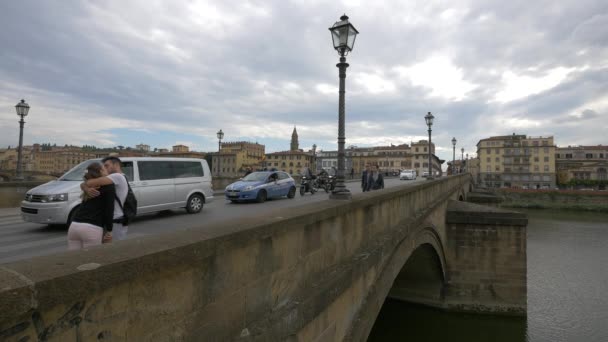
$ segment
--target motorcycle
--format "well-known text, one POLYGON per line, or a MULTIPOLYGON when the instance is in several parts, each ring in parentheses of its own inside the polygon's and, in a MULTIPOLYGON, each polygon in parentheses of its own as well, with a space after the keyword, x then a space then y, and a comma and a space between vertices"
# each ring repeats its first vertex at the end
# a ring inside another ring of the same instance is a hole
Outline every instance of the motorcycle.
POLYGON ((336 183, 336 176, 334 176, 330 175, 328 181, 326 188, 326 192, 332 191, 335 189, 336 183))
POLYGON ((317 191, 317 187, 318 187, 316 179, 311 179, 305 176, 302 176, 301 180, 300 189, 300 195, 303 197, 306 192, 311 192, 309 193, 313 194, 317 191))

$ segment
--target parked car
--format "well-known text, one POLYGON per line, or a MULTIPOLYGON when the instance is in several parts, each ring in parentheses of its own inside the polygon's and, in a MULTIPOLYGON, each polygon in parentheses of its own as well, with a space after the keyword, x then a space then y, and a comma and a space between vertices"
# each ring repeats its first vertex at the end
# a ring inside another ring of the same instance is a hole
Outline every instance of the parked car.
MULTIPOLYGON (((199 213, 205 204, 213 201, 212 177, 207 163, 204 159, 182 158, 121 157, 123 171, 138 201, 138 215, 146 213, 179 208, 185 208, 190 213, 199 213)), ((102 162, 99 158, 80 163, 58 179, 33 188, 26 193, 25 198, 21 203, 21 213, 24 220, 30 222, 46 224, 69 224, 73 215, 81 202, 81 192, 80 185, 88 165, 93 162, 102 162)))
POLYGON ((425 178, 429 176, 429 172, 428 171, 424 171, 422 175, 422 177, 426 177, 425 178))
POLYGON ((414 170, 402 170, 400 173, 399 178, 400 176, 400 180, 415 180, 416 178, 416 171, 414 170))
POLYGON ((296 187, 294 179, 288 173, 280 171, 262 171, 251 173, 240 180, 227 186, 225 190, 225 197, 232 202, 249 201, 256 201, 261 203, 270 198, 277 198, 285 196, 289 198, 294 198, 296 193, 296 187))

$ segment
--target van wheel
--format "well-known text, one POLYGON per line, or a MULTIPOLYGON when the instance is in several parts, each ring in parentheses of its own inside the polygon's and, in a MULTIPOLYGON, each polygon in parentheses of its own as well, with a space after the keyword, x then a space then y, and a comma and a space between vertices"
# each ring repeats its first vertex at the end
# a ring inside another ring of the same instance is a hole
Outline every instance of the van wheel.
POLYGON ((203 208, 204 201, 202 196, 199 194, 192 194, 188 200, 186 209, 188 213, 192 214, 197 213, 199 213, 203 208))
POLYGON ((289 191, 287 195, 288 198, 293 199, 295 196, 296 192, 296 188, 293 186, 292 186, 289 191))
POLYGON ((73 218, 75 214, 79 208, 79 205, 73 208, 68 216, 68 219, 66 223, 67 227, 69 228, 70 224, 71 225, 73 218))
POLYGON ((260 190, 257 195, 256 200, 258 203, 262 203, 266 201, 267 197, 266 191, 264 190, 260 190))

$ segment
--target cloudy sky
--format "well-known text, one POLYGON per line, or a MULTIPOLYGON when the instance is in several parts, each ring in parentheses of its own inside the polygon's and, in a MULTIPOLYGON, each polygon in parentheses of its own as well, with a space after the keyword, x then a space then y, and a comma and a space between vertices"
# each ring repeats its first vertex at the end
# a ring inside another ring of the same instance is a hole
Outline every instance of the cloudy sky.
POLYGON ((359 31, 354 50, 348 57, 346 115, 347 145, 363 146, 406 143, 427 137, 424 115, 430 110, 436 117, 432 135, 440 157, 451 160, 451 137, 456 136, 460 147, 473 154, 478 140, 487 136, 517 133, 535 136, 555 135, 557 145, 608 144, 608 0, 356 1, 279 0, 275 1, 159 1, 155 0, 127 1, 46 1, 24 0, 0 2, 0 147, 18 144, 18 118, 13 107, 22 97, 32 106, 26 124, 25 143, 90 144, 100 146, 133 145, 144 142, 154 147, 168 147, 179 142, 205 152, 217 149, 216 132, 222 127, 227 141, 246 140, 265 143, 267 151, 287 150, 292 129, 296 124, 303 149, 316 144, 324 151, 337 147, 338 56, 332 47, 328 28, 345 12, 359 31))

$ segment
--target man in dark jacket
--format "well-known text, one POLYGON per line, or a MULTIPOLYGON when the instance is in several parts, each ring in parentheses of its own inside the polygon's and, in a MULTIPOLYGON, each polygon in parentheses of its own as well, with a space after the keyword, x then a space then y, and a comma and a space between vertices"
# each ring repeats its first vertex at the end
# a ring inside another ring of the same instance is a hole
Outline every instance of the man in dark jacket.
POLYGON ((384 187, 384 182, 382 173, 381 173, 378 165, 375 165, 375 166, 372 172, 369 172, 369 175, 367 181, 367 191, 383 189, 384 187))
POLYGON ((365 165, 365 168, 363 172, 362 171, 361 187, 363 192, 369 191, 367 184, 368 184, 368 176, 371 172, 369 163, 365 165))

